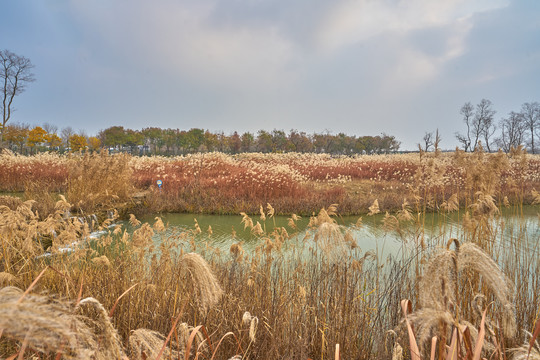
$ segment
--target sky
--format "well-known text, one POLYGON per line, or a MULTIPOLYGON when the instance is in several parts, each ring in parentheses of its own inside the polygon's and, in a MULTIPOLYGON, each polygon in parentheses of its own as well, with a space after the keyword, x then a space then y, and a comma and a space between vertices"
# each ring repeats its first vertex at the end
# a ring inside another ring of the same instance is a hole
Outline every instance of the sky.
POLYGON ((189 129, 195 127, 225 133, 266 130, 344 133, 357 136, 386 134, 395 136, 402 144, 401 149, 414 149, 425 133, 438 129, 442 137, 442 148, 453 149, 457 144, 454 133, 466 130, 459 112, 465 102, 479 103, 483 97, 492 101, 498 121, 527 102, 540 101, 540 0, 124 0, 0 0, 0 47, 30 59, 34 65, 35 81, 15 101, 16 110, 9 123, 24 123, 34 126, 49 123, 62 128, 68 126, 92 136, 108 127, 118 125, 133 129, 151 127, 189 129))

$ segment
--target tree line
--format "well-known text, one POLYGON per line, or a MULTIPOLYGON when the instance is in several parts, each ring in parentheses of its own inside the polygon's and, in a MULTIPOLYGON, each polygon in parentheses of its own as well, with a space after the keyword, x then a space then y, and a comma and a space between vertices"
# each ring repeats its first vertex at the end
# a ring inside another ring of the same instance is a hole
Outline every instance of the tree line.
MULTIPOLYGON (((0 126, 0 147, 7 145, 10 149, 23 153, 45 150, 87 150, 94 151, 102 147, 142 154, 176 155, 196 152, 217 151, 229 153, 252 152, 311 152, 350 155, 357 154, 389 153, 398 151, 400 144, 394 137, 384 134, 377 136, 351 136, 341 133, 334 135, 329 133, 313 134, 291 130, 288 134, 281 130, 266 131, 262 129, 255 134, 249 132, 226 135, 222 132, 214 133, 204 129, 194 128, 189 130, 167 129, 152 127, 139 130, 125 129, 121 126, 114 126, 101 131, 97 136, 88 137, 83 133, 75 133, 71 127, 64 128, 59 136, 57 127, 47 124, 31 128, 27 125, 15 125, 7 124, 11 117, 14 98, 24 92, 27 85, 36 80, 31 70, 34 66, 29 59, 6 50, 0 50, 0 111, 2 115, 0 126)), ((540 106, 538 102, 524 103, 519 112, 511 111, 507 117, 501 118, 497 124, 495 120, 496 113, 490 100, 483 99, 475 106, 470 102, 465 103, 460 111, 467 130, 463 133, 456 133, 455 137, 465 151, 473 151, 481 144, 489 151, 501 149, 507 152, 522 145, 534 154, 538 152, 540 145, 540 106)), ((427 131, 418 147, 422 151, 438 150, 441 138, 437 128, 436 134, 427 131)))
POLYGON ((102 144, 98 138, 93 136, 88 136, 83 132, 76 133, 71 127, 67 127, 58 132, 58 128, 50 124, 46 123, 41 126, 36 126, 32 128, 26 124, 14 124, 5 126, 3 130, 3 145, 10 149, 11 151, 18 152, 22 154, 30 154, 42 151, 61 151, 59 152, 85 150, 96 151, 100 149, 102 144))
POLYGON ((67 127, 58 132, 58 127, 48 124, 31 128, 27 125, 7 125, 4 131, 4 142, 13 151, 23 153, 33 153, 37 151, 71 151, 86 150, 93 151, 104 148, 114 151, 127 152, 138 155, 180 155, 198 152, 209 152, 216 151, 233 154, 245 152, 279 153, 288 152, 310 153, 311 152, 341 155, 394 153, 399 150, 400 142, 393 136, 383 134, 376 136, 351 136, 343 133, 333 134, 328 132, 310 134, 295 130, 286 131, 276 129, 272 131, 260 130, 256 133, 246 132, 241 133, 235 132, 228 135, 223 132, 213 132, 199 128, 186 130, 152 127, 135 130, 116 125, 102 130, 95 136, 90 137, 82 133, 75 133, 71 127, 67 127))
POLYGON ((328 132, 311 134, 291 129, 289 133, 276 129, 272 131, 260 130, 256 133, 246 132, 241 134, 236 131, 228 135, 223 132, 213 132, 199 128, 194 128, 187 130, 151 127, 138 130, 125 129, 121 126, 113 126, 100 132, 98 137, 106 147, 117 149, 131 148, 132 153, 135 148, 141 149, 152 154, 167 155, 175 155, 199 152, 209 152, 216 151, 234 154, 244 152, 280 153, 285 152, 298 152, 302 153, 313 152, 348 155, 362 153, 371 154, 396 152, 399 148, 400 142, 396 140, 394 136, 383 134, 379 136, 351 136, 341 133, 334 135, 328 132))

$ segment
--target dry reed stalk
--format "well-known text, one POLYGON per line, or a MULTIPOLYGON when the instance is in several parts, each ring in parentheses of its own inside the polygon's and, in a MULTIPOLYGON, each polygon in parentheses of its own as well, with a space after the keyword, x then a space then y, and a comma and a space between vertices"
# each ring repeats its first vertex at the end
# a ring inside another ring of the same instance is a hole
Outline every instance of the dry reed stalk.
POLYGON ((399 232, 400 227, 398 218, 396 216, 390 215, 387 211, 383 219, 383 228, 384 230, 389 232, 394 231, 399 232))
POLYGON ((166 228, 161 218, 160 217, 156 217, 155 220, 156 220, 153 226, 153 229, 157 232, 159 233, 164 231, 166 228))
POLYGON ((141 249, 153 244, 152 236, 155 234, 152 228, 148 223, 144 223, 141 227, 133 232, 132 239, 132 243, 135 248, 141 249))
POLYGON ((194 218, 194 234, 201 234, 202 232, 202 231, 196 218, 194 218))
POLYGON ((3 195, 1 196, 0 197, 0 206, 5 206, 9 208, 11 210, 16 210, 23 202, 20 198, 11 196, 7 196, 3 195))
POLYGON ((260 215, 261 222, 262 220, 263 222, 266 220, 266 216, 263 208, 261 204, 260 206, 260 211, 259 209, 260 215))
POLYGON ((472 271, 481 276, 482 281, 491 291, 502 306, 503 316, 503 327, 504 333, 507 338, 511 338, 515 336, 517 330, 515 316, 515 308, 511 300, 513 289, 513 285, 509 279, 504 274, 494 260, 475 244, 471 243, 465 243, 459 247, 457 259, 457 270, 462 273, 468 270, 472 271))
POLYGON ((322 207, 317 216, 314 216, 310 217, 310 223, 309 221, 308 227, 312 228, 316 228, 323 224, 324 223, 337 223, 335 222, 337 221, 330 216, 336 215, 336 213, 337 205, 332 205, 327 209, 323 208, 322 207))
POLYGON ((393 348, 392 353, 392 360, 403 360, 403 349, 400 344, 396 342, 393 348))
POLYGON ((130 157, 125 154, 121 154, 109 155, 107 151, 103 150, 102 152, 92 154, 86 153, 83 157, 74 155, 70 158, 70 162, 67 189, 67 199, 78 208, 82 209, 86 213, 94 213, 100 211, 110 210, 114 208, 121 209, 131 200, 134 189, 132 185, 132 170, 130 166, 130 157))
POLYGON ((411 213, 411 210, 409 202, 405 198, 402 204, 402 209, 398 211, 397 216, 397 218, 401 221, 405 221, 405 222, 414 220, 414 218, 411 213))
POLYGON ((532 199, 533 197, 532 205, 540 204, 540 193, 534 189, 531 191, 532 199))
POLYGON ((458 210, 459 208, 459 200, 457 194, 453 193, 447 201, 444 201, 441 205, 441 209, 448 212, 453 212, 458 210))
POLYGON ((136 227, 140 226, 141 222, 138 220, 134 214, 129 214, 129 223, 132 227, 136 227))
POLYGON ((251 233, 257 236, 260 236, 264 234, 264 230, 263 230, 261 225, 257 220, 257 224, 251 228, 251 233))
POLYGON ((205 313, 212 307, 218 303, 223 293, 218 281, 207 263, 199 254, 193 253, 188 253, 183 255, 180 262, 182 271, 189 274, 193 285, 197 292, 197 296, 196 299, 199 305, 200 310, 205 313))
POLYGON ((244 212, 240 212, 241 217, 242 215, 242 219, 241 223, 244 224, 244 230, 249 227, 251 230, 254 226, 252 219, 245 213, 244 212))
POLYGON ((484 215, 491 216, 499 214, 499 210, 492 196, 488 194, 481 192, 476 192, 477 201, 470 206, 473 211, 473 215, 478 217, 484 215))
POLYGON ((275 213, 275 209, 268 203, 267 204, 267 213, 270 218, 274 217, 275 213))

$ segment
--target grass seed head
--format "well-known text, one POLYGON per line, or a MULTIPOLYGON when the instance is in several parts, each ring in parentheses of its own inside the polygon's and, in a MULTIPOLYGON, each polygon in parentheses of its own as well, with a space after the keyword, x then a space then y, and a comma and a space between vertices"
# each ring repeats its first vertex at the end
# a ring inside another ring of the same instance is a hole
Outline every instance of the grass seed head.
POLYGON ((377 199, 375 199, 371 206, 368 208, 369 210, 368 216, 371 216, 380 213, 380 211, 379 204, 377 199))
POLYGON ((197 291, 197 297, 196 299, 202 312, 206 313, 209 309, 218 303, 223 293, 218 281, 207 263, 199 254, 193 253, 187 253, 182 256, 181 263, 183 271, 189 274, 193 284, 197 291))
POLYGON ((110 319, 108 312, 99 301, 91 297, 80 300, 76 310, 78 314, 82 315, 91 320, 88 325, 92 327, 97 338, 99 345, 98 351, 100 355, 100 358, 107 359, 121 359, 125 356, 120 338, 110 319))
MULTIPOLYGON (((129 344, 130 360, 156 359, 157 358, 165 342, 166 337, 157 331, 141 328, 132 332, 129 338, 129 344)), ((162 356, 166 359, 183 357, 183 352, 179 352, 176 350, 171 350, 171 346, 167 346, 162 356)))

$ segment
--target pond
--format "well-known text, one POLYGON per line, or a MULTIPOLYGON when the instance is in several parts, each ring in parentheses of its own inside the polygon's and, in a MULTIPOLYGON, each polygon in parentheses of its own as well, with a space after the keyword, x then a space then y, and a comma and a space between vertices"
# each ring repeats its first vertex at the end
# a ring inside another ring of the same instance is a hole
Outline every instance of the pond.
MULTIPOLYGON (((381 260, 390 254, 398 256, 405 250, 414 248, 421 243, 426 246, 434 246, 444 244, 451 238, 456 238, 462 241, 467 237, 462 225, 464 211, 447 214, 435 213, 417 214, 414 221, 400 222, 399 229, 389 229, 384 226, 384 213, 373 216, 358 216, 334 217, 343 234, 348 232, 362 252, 373 251, 381 260)), ((249 227, 245 228, 240 215, 213 215, 168 213, 143 216, 139 220, 153 225, 159 216, 167 227, 165 234, 156 234, 153 239, 158 242, 165 237, 187 232, 195 234, 197 225, 201 229, 200 233, 192 237, 197 243, 210 245, 227 253, 233 244, 241 242, 244 250, 251 251, 261 244, 265 238, 273 238, 270 234, 276 229, 284 228, 288 235, 287 246, 299 244, 307 238, 312 240, 317 230, 308 226, 310 221, 309 217, 303 217, 294 223, 296 228, 291 227, 289 217, 285 216, 268 217, 263 221, 258 215, 250 216, 254 224, 260 223, 265 235, 258 236, 252 233, 249 227)), ((490 221, 490 237, 496 240, 496 246, 503 247, 511 246, 517 239, 521 240, 526 239, 526 250, 537 252, 540 241, 540 206, 504 208, 500 215, 494 216, 490 221)), ((128 224, 128 231, 134 231, 128 224)))

